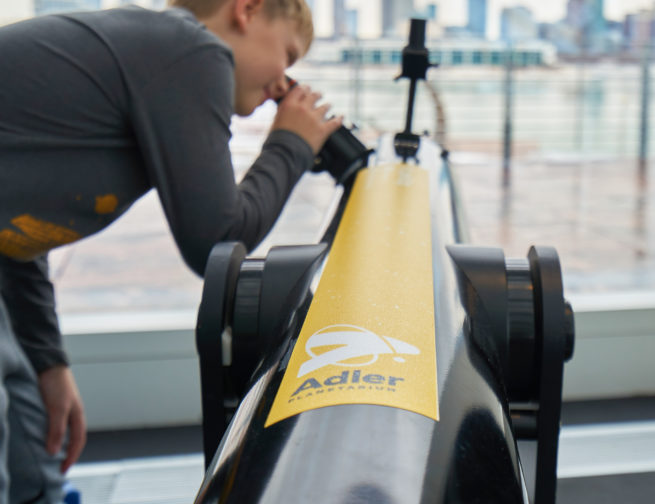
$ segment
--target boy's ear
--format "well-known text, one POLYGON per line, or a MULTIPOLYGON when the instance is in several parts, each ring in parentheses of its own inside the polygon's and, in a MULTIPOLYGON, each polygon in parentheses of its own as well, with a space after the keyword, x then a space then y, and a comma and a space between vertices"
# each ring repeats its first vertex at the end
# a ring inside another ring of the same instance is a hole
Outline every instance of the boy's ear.
POLYGON ((235 0, 233 7, 233 18, 237 27, 240 31, 244 31, 254 16, 262 7, 265 0, 235 0))

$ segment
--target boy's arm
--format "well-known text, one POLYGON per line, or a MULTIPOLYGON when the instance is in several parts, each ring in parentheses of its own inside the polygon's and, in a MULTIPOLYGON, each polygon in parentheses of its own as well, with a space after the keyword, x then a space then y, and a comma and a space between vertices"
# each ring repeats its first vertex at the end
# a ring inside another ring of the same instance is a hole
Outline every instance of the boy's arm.
POLYGON ((308 143, 295 133, 282 129, 272 132, 265 144, 261 154, 238 187, 235 182, 228 143, 230 138, 229 126, 233 108, 233 70, 230 52, 216 48, 205 48, 179 61, 143 89, 133 117, 135 131, 151 182, 157 189, 172 232, 185 260, 193 270, 202 276, 209 252, 215 243, 226 240, 241 240, 250 250, 264 237, 276 220, 290 192, 302 174, 313 165, 314 153, 308 143))
POLYGON ((62 346, 62 340, 55 310, 54 288, 49 279, 47 255, 28 262, 18 262, 0 255, 0 293, 6 306, 15 336, 37 374, 40 392, 48 415, 48 430, 46 442, 46 448, 50 454, 54 455, 60 451, 67 431, 69 434, 66 455, 61 467, 63 473, 78 459, 86 441, 86 425, 82 403, 74 378, 68 366, 68 360, 62 346))
POLYGON ((62 346, 62 340, 55 309, 54 289, 49 279, 47 256, 40 257, 33 261, 20 262, 0 255, 0 269, 3 280, 1 284, 1 294, 9 313, 15 335, 37 374, 56 365, 68 365, 68 360, 62 346))

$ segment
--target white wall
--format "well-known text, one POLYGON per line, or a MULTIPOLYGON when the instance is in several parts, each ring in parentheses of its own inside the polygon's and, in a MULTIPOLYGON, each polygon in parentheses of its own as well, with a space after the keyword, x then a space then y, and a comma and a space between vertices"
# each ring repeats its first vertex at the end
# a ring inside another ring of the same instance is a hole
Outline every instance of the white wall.
MULTIPOLYGON (((97 430, 198 424, 201 420, 200 389, 194 330, 196 313, 187 311, 181 312, 142 314, 113 314, 89 316, 69 316, 62 319, 65 341, 84 401, 90 430, 97 430)), ((569 400, 623 397, 638 395, 655 395, 655 367, 652 360, 655 355, 655 302, 636 294, 632 299, 581 297, 571 299, 576 315, 576 343, 574 359, 565 365, 564 398, 569 400)))

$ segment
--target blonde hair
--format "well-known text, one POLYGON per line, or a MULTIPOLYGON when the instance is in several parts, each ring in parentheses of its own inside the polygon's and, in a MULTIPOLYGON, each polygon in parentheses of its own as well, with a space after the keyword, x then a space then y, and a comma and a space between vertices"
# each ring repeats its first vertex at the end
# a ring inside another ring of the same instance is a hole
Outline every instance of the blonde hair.
MULTIPOLYGON (((305 0, 263 0, 262 8, 266 16, 270 19, 285 18, 297 23, 298 32, 306 43, 305 51, 309 48, 314 36, 313 24, 311 11, 305 0)), ((205 18, 211 15, 230 0, 167 0, 170 6, 186 8, 199 18, 205 18)))

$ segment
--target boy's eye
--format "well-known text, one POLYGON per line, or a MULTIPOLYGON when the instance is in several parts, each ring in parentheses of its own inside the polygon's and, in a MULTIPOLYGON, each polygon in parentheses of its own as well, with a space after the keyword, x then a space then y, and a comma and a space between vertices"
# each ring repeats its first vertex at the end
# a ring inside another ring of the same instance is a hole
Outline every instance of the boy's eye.
POLYGON ((287 54, 287 62, 289 67, 293 65, 297 59, 297 53, 294 51, 288 51, 287 54))

